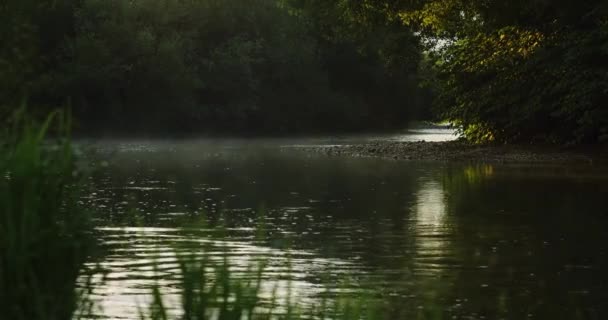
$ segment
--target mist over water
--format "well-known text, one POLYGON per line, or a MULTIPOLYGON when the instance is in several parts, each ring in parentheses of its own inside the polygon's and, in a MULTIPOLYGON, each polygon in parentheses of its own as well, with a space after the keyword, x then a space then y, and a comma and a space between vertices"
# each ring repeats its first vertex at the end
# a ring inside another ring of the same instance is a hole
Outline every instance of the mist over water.
POLYGON ((106 141, 93 144, 97 165, 101 168, 90 181, 91 193, 86 201, 96 208, 100 234, 109 251, 100 264, 108 278, 95 289, 95 297, 103 308, 101 317, 132 319, 149 298, 149 287, 157 281, 168 292, 173 312, 179 312, 178 271, 173 249, 209 246, 211 256, 221 260, 227 247, 230 261, 243 271, 254 261, 268 260, 267 278, 280 279, 266 284, 266 295, 275 285, 286 293, 287 279, 292 279, 293 293, 302 303, 315 303, 327 289, 342 283, 342 290, 355 294, 366 293, 390 303, 395 318, 502 319, 595 319, 607 314, 602 302, 606 297, 608 277, 601 269, 607 267, 608 234, 603 231, 608 205, 608 169, 600 167, 586 167, 426 163, 332 157, 308 154, 292 146, 348 144, 377 140, 431 140, 450 133, 422 131, 422 138, 410 133, 400 136, 249 140, 131 141, 106 141), (221 224, 227 229, 223 234, 213 227, 221 224), (159 262, 160 274, 153 272, 153 263, 159 262), (258 231, 262 225, 266 231, 261 237, 258 231))

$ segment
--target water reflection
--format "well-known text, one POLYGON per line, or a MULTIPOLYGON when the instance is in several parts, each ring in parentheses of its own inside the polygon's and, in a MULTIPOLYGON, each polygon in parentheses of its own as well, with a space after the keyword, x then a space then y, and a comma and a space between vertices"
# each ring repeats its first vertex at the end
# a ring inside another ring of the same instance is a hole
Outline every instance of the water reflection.
POLYGON ((415 208, 417 226, 424 228, 429 227, 433 229, 439 229, 444 226, 446 217, 446 201, 443 187, 439 181, 423 181, 416 195, 416 210, 415 208))
POLYGON ((443 187, 439 181, 428 180, 422 182, 416 196, 414 235, 416 242, 416 255, 414 261, 416 261, 416 269, 422 272, 433 273, 438 277, 444 266, 441 260, 450 255, 448 251, 450 248, 450 231, 447 225, 447 215, 446 201, 443 187))

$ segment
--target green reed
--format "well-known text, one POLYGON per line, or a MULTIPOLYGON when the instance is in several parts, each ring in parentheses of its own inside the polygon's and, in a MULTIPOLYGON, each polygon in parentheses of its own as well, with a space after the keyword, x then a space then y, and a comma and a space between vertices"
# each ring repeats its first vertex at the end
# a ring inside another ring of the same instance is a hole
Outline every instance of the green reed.
POLYGON ((76 164, 75 153, 70 142, 70 123, 68 114, 60 112, 52 113, 43 123, 37 123, 18 111, 9 127, 0 138, 0 308, 3 319, 30 320, 42 319, 49 320, 72 319, 80 308, 87 305, 82 294, 75 290, 77 278, 94 242, 90 217, 80 203, 80 196, 82 176, 76 164))
POLYGON ((179 267, 179 283, 181 306, 167 306, 165 293, 159 285, 153 286, 150 292, 152 301, 145 310, 140 310, 140 320, 255 320, 272 320, 321 319, 345 320, 366 319, 370 320, 389 319, 380 302, 368 295, 361 294, 357 297, 333 292, 328 288, 315 304, 302 304, 293 296, 291 260, 287 260, 287 273, 282 275, 267 273, 267 261, 261 260, 250 263, 244 270, 234 271, 236 266, 230 261, 228 249, 224 247, 222 258, 212 257, 206 252, 212 251, 207 246, 196 249, 189 249, 184 255, 182 250, 174 250, 179 267), (287 278, 287 289, 282 295, 278 294, 278 281, 287 278), (266 281, 275 284, 269 292, 262 292, 266 281))

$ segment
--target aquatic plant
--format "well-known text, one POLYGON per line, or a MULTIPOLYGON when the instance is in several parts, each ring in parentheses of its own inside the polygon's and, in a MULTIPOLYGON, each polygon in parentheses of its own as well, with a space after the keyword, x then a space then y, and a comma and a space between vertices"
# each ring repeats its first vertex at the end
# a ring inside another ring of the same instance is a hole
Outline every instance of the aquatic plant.
POLYGON ((59 112, 53 113, 42 123, 36 123, 18 110, 10 127, 0 141, 0 308, 4 319, 23 320, 45 319, 50 320, 71 319, 79 309, 87 306, 84 295, 75 289, 80 270, 94 243, 91 220, 79 201, 82 177, 75 161, 75 153, 70 142, 70 119, 67 113, 59 112), (51 131, 55 138, 48 138, 51 131))

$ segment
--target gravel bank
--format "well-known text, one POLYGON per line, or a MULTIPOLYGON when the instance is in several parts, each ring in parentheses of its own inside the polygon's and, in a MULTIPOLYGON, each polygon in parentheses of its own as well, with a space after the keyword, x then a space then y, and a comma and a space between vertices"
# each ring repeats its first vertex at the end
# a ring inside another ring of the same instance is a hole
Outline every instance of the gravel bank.
POLYGON ((547 162, 570 163, 585 163, 590 164, 598 162, 606 163, 608 159, 608 153, 605 147, 570 149, 551 147, 527 146, 481 145, 475 145, 461 141, 439 142, 422 142, 376 142, 358 145, 330 146, 319 146, 305 147, 308 151, 333 156, 376 157, 400 160, 414 160, 460 162, 524 163, 543 163, 547 162))

